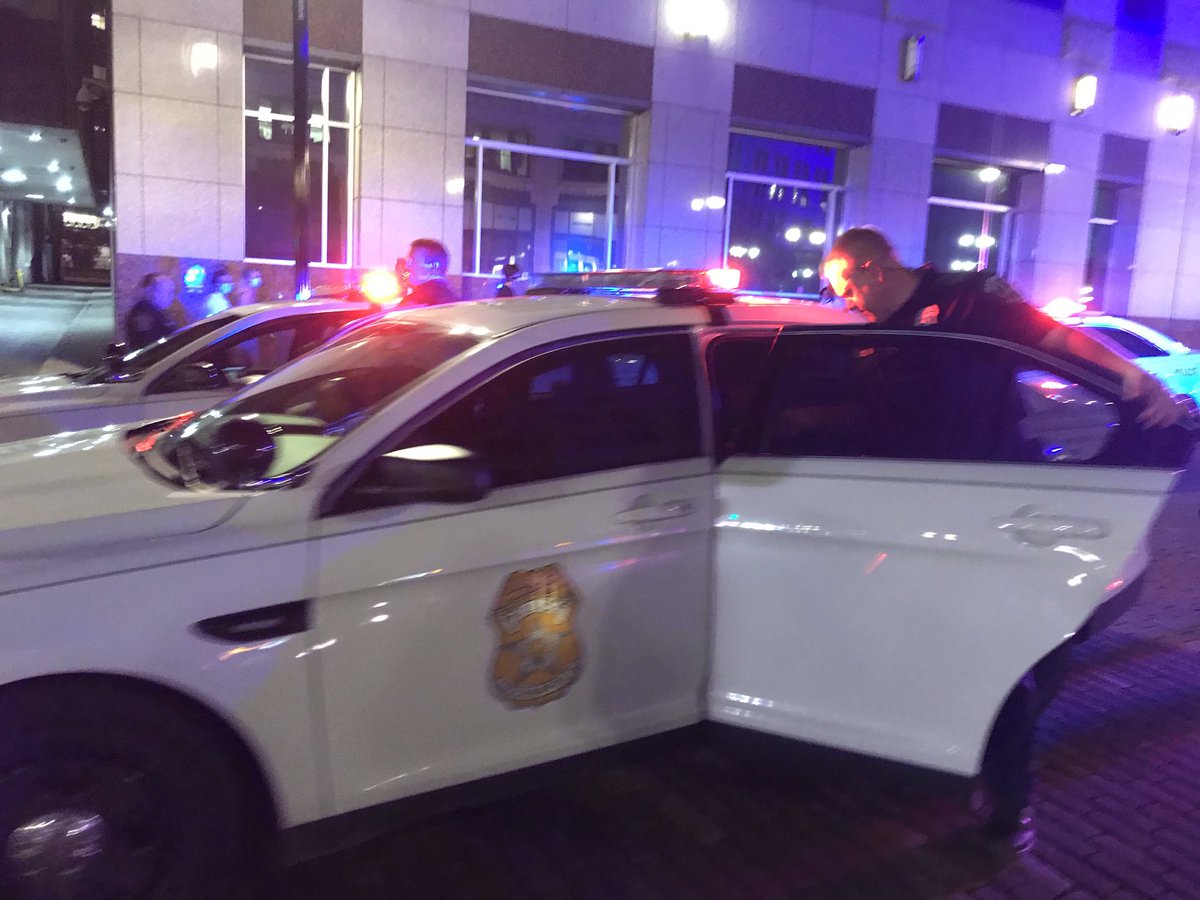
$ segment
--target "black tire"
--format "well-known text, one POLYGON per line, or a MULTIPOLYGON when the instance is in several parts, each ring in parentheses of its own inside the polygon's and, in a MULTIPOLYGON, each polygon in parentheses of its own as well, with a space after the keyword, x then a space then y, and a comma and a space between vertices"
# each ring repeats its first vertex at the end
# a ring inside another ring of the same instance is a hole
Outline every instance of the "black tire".
POLYGON ((143 691, 108 682, 75 679, 14 686, 0 695, 0 897, 34 900, 200 900, 253 896, 246 879, 261 850, 264 828, 249 799, 254 795, 235 757, 211 727, 189 711, 143 691), (35 846, 40 835, 57 833, 49 848, 35 846))

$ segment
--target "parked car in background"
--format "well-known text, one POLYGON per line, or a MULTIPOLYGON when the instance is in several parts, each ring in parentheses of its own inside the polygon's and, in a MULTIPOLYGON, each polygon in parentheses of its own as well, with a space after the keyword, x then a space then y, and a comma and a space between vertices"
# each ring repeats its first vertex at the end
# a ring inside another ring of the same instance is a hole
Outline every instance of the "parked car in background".
POLYGON ((273 370, 316 347, 347 324, 378 310, 366 301, 319 300, 297 303, 247 305, 201 320, 139 350, 124 353, 121 345, 114 345, 101 364, 85 371, 0 378, 0 441, 10 441, 109 425, 119 425, 169 417, 186 411, 206 409, 238 389, 250 385, 273 370))
POLYGON ((1200 353, 1184 344, 1150 327, 1124 318, 1107 315, 1072 316, 1063 320, 1067 324, 1086 331, 1164 382, 1172 393, 1190 395, 1200 404, 1200 353))
POLYGON ((0 445, 0 778, 0 897, 225 898, 261 870, 267 844, 281 828, 297 847, 319 822, 707 720, 974 776, 1005 698, 1043 656, 1098 629, 1136 598, 1147 561, 1143 540, 1193 441, 1182 426, 1146 432, 1114 382, 1033 349, 973 336, 867 326, 853 313, 644 276, 631 296, 618 275, 548 294, 387 312, 196 416, 119 434, 103 429, 0 445))

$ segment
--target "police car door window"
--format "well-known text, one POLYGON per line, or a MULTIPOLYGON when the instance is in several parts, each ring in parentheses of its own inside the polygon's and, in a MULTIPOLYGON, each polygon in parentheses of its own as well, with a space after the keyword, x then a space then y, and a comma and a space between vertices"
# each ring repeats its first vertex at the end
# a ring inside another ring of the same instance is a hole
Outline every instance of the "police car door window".
POLYGON ((750 442, 756 402, 760 400, 763 374, 775 335, 754 337, 728 336, 717 337, 709 346, 707 353, 712 395, 714 444, 718 461, 735 454, 753 451, 750 442))
POLYGON ((785 456, 818 456, 945 460, 987 460, 999 453, 1010 392, 1007 387, 1012 366, 1003 360, 999 348, 937 336, 870 334, 807 334, 783 335, 772 354, 763 430, 757 446, 762 453, 785 456))
POLYGON ((683 334, 605 340, 558 349, 521 362, 472 391, 401 442, 396 449, 433 444, 459 445, 481 456, 492 472, 494 485, 498 487, 698 456, 702 454, 691 340, 683 334))

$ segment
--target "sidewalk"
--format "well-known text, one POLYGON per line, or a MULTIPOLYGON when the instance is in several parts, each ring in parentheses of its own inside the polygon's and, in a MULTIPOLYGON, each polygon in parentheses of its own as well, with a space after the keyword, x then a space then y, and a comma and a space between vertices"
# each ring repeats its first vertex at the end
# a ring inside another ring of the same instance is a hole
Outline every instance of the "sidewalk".
POLYGON ((113 340, 113 295, 111 289, 56 285, 30 285, 19 291, 0 291, 0 376, 36 373, 40 370, 55 371, 84 368, 99 362, 107 344, 113 340))
POLYGON ((1151 537, 1154 561, 1140 605, 1076 653, 1076 671, 1047 714, 1038 752, 1043 777, 1034 799, 1039 821, 1039 845, 1023 858, 990 848, 979 839, 967 813, 963 783, 828 751, 777 744, 760 752, 727 740, 677 740, 594 766, 527 794, 390 831, 365 844, 292 869, 286 895, 294 900, 425 898, 644 898, 648 900, 809 898, 1082 900, 1086 898, 1197 898, 1200 894, 1200 530, 1200 461, 1196 462, 1151 537))

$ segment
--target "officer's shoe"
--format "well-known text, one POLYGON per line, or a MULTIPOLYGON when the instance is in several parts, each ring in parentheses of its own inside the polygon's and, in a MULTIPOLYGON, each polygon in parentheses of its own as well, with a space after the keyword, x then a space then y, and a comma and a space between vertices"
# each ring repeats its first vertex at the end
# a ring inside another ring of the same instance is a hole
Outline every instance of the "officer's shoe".
POLYGON ((993 815, 984 823, 982 830, 985 837, 991 844, 1009 849, 1017 853, 1026 853, 1034 848, 1036 841, 1036 831, 1031 808, 1026 807, 1017 817, 993 815))

